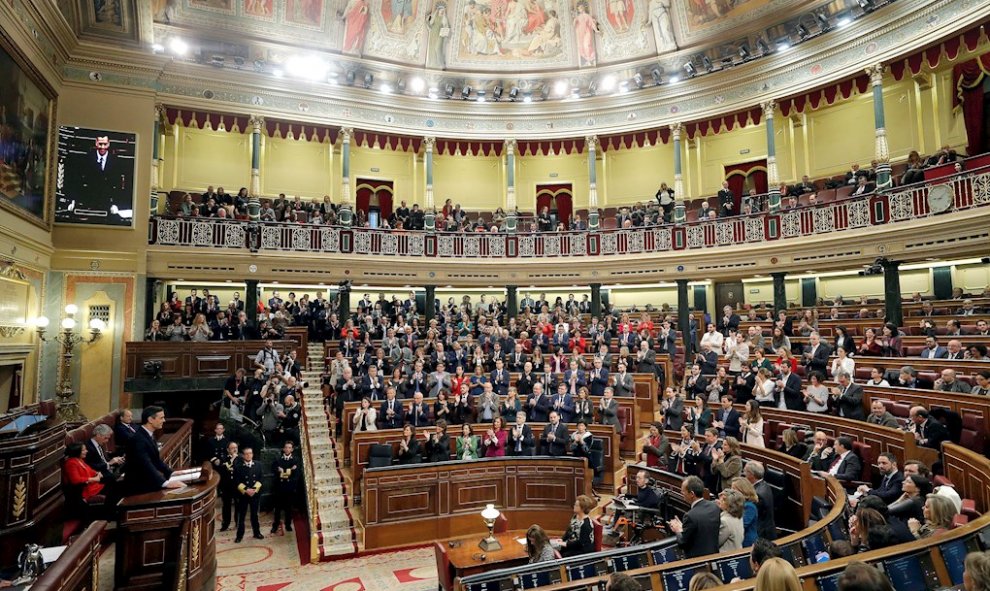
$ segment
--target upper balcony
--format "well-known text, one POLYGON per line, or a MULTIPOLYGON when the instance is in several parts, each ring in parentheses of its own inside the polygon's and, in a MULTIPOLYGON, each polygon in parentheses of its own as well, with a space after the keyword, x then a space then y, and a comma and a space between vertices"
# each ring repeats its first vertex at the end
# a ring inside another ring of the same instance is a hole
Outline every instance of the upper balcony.
POLYGON ((151 218, 149 228, 149 274, 193 276, 203 267, 184 264, 192 253, 198 263, 217 253, 225 265, 249 263, 268 277, 312 267, 311 274, 326 273, 337 278, 357 278, 360 273, 377 275, 376 279, 408 283, 422 269, 435 279, 510 281, 516 279, 614 281, 623 277, 627 280, 650 280, 650 274, 674 272, 689 277, 746 272, 823 270, 836 265, 848 266, 871 261, 878 256, 893 256, 901 260, 918 260, 932 256, 980 255, 990 251, 990 166, 921 184, 794 209, 686 223, 614 230, 537 233, 456 233, 383 230, 320 225, 164 218, 151 218), (346 262, 343 270, 327 263, 333 261, 346 262), (351 267, 355 257, 360 257, 360 267, 351 267), (395 267, 397 259, 403 262, 402 272, 395 267))

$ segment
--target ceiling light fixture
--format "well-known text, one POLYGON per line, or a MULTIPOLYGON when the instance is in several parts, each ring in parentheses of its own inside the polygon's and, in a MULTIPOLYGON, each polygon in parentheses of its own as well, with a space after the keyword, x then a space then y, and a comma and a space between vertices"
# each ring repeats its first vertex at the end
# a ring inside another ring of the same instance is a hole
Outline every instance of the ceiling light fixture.
POLYGON ((746 62, 751 56, 748 46, 744 44, 739 46, 738 51, 739 58, 746 62))
POLYGON ((179 55, 185 55, 189 48, 188 44, 182 39, 178 37, 173 37, 169 42, 169 48, 174 54, 179 55))
POLYGON ((164 51, 165 49, 163 45, 159 43, 153 43, 152 46, 152 51, 155 53, 160 53, 164 51))
POLYGON ((365 88, 371 88, 373 84, 374 79, 374 75, 369 72, 364 75, 364 84, 365 88))
POLYGON ((382 83, 380 87, 380 91, 385 94, 389 94, 392 93, 393 89, 391 85, 387 83, 382 83))
POLYGON ((669 82, 671 85, 676 84, 680 82, 680 77, 676 75, 670 77, 669 82))
POLYGON ((791 49, 791 44, 786 41, 780 41, 777 45, 778 52, 783 53, 791 49))
POLYGON ((617 82, 615 75, 609 74, 602 78, 600 85, 601 89, 606 92, 610 92, 615 89, 617 82))
POLYGON ((449 99, 452 98, 454 91, 455 90, 453 85, 451 84, 447 84, 445 88, 445 97, 449 99))
POLYGON ((412 92, 416 93, 420 93, 424 90, 425 86, 425 82, 422 78, 417 76, 412 78, 409 82, 409 88, 412 92))
POLYGON ((636 84, 637 88, 643 88, 643 87, 645 83, 644 78, 641 73, 637 73, 633 78, 633 82, 636 84))
POLYGON ((651 75, 655 85, 658 86, 662 84, 662 73, 660 67, 654 67, 651 71, 651 75))
POLYGON ((467 100, 472 92, 472 88, 469 86, 464 86, 461 91, 461 96, 463 100, 467 100))
POLYGON ((558 80, 554 85, 554 94, 558 96, 562 96, 566 94, 568 90, 569 86, 568 82, 565 80, 558 80))
POLYGON ((517 98, 519 93, 519 91, 518 87, 514 87, 510 90, 509 95, 509 99, 514 102, 517 98))
POLYGON ((796 29, 797 34, 801 41, 806 40, 810 35, 809 31, 804 25, 799 23, 796 29))
POLYGON ((683 65, 684 72, 690 77, 693 77, 697 75, 697 71, 695 67, 692 62, 688 62, 683 65))
POLYGON ((765 56, 771 53, 770 47, 768 45, 761 37, 757 41, 757 46, 761 53, 761 56, 765 56))
POLYGON ((815 17, 819 25, 820 30, 822 33, 826 32, 831 29, 831 25, 829 19, 827 15, 823 10, 819 12, 815 13, 815 17))
POLYGON ((714 65, 710 58, 706 55, 702 56, 702 60, 703 66, 708 73, 714 72, 714 65))
POLYGON ((526 94, 523 99, 523 102, 528 104, 532 102, 532 98, 531 94, 526 94))
POLYGON ((500 100, 503 94, 503 87, 499 85, 496 85, 493 90, 492 98, 496 102, 500 100))

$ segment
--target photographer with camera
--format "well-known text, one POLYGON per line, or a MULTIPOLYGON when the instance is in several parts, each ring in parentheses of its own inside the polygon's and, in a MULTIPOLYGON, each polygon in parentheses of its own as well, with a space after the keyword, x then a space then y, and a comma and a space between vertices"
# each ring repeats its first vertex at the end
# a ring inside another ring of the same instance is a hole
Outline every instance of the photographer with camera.
POLYGON ((245 413, 245 407, 248 390, 248 383, 245 377, 247 372, 242 368, 238 368, 234 375, 228 378, 224 386, 220 402, 219 418, 231 438, 237 439, 242 429, 243 417, 245 413))
POLYGON ((266 441, 275 441, 280 423, 284 416, 284 407, 279 401, 283 386, 280 375, 272 375, 262 389, 261 394, 261 403, 258 411, 258 415, 261 429, 266 441))
POLYGON ((264 347, 255 355, 254 359, 255 367, 263 370, 265 374, 270 376, 275 370, 275 366, 280 361, 277 353, 273 348, 273 342, 270 340, 266 340, 264 347))
MULTIPOLYGON (((299 445, 299 427, 302 412, 301 405, 296 402, 296 395, 289 394, 284 397, 283 416, 279 428, 280 439, 282 443, 291 442, 295 445, 299 445)), ((301 384, 296 388, 301 392, 301 384)), ((296 378, 289 378, 293 380, 296 378)))

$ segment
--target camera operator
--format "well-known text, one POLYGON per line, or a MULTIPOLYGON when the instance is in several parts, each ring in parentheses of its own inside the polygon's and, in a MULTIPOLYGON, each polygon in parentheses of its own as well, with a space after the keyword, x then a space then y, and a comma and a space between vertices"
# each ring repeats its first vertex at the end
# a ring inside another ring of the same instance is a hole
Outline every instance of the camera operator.
POLYGON ((302 366, 297 357, 297 350, 292 349, 283 357, 282 362, 284 374, 287 378, 290 376, 299 379, 302 371, 302 366))
POLYGON ((243 368, 238 368, 234 375, 228 378, 224 386, 220 406, 219 417, 221 422, 232 438, 236 439, 239 435, 242 428, 243 418, 245 411, 245 402, 248 390, 248 384, 245 378, 246 372, 243 368))
MULTIPOLYGON (((296 402, 296 395, 289 394, 284 397, 283 411, 280 425, 278 429, 280 437, 280 443, 291 442, 295 445, 299 445, 299 426, 301 419, 301 405, 296 402)), ((301 385, 299 389, 301 392, 301 385)))
POLYGON ((259 417, 258 411, 261 405, 262 399, 262 391, 268 382, 262 369, 258 368, 251 379, 247 381, 244 404, 242 408, 242 412, 243 416, 253 421, 257 421, 259 417))
POLYGON ((258 352, 254 358, 255 367, 263 370, 266 375, 270 375, 275 371, 275 367, 279 360, 278 354, 273 350, 273 342, 270 340, 266 340, 264 347, 258 352))
POLYGON ((267 383, 261 391, 261 404, 258 410, 258 415, 262 431, 265 437, 266 441, 275 441, 277 437, 277 433, 281 419, 284 418, 284 407, 279 401, 283 386, 280 375, 274 375, 269 378, 267 383))

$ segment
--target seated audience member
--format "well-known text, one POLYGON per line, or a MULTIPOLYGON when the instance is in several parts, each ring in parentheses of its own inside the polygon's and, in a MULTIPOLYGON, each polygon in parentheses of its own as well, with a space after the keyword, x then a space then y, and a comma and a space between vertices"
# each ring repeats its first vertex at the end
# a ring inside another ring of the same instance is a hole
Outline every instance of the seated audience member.
POLYGON ((102 474, 94 469, 86 462, 87 454, 87 449, 82 443, 74 442, 65 447, 65 460, 63 467, 67 483, 79 490, 79 498, 84 502, 88 502, 102 494, 104 487, 102 474))
POLYGON ((863 562, 856 561, 848 563, 839 577, 838 584, 839 591, 895 591, 887 577, 876 567, 863 562))
POLYGON ((934 389, 938 391, 953 393, 968 393, 972 390, 968 384, 958 379, 954 370, 950 368, 946 368, 941 371, 940 378, 934 382, 934 389))
POLYGON ((558 547, 560 554, 564 557, 575 556, 595 552, 594 526, 590 514, 598 504, 594 499, 586 495, 581 495, 576 498, 574 505, 574 515, 562 537, 561 543, 558 547))
POLYGON ((616 572, 610 575, 606 582, 605 591, 643 591, 642 587, 636 580, 626 573, 616 572))
POLYGON ((776 558, 780 558, 782 554, 779 547, 772 541, 764 538, 757 538, 753 543, 749 558, 750 566, 753 573, 757 575, 762 568, 767 562, 776 558))
POLYGON ((932 493, 927 496, 923 510, 924 522, 913 518, 908 520, 908 525, 913 535, 919 539, 942 534, 951 528, 953 520, 958 513, 952 501, 946 497, 932 493))
POLYGON ((540 525, 533 524, 527 531, 526 536, 526 548, 529 564, 552 561, 557 558, 557 554, 550 542, 549 537, 540 525))
POLYGON ((911 408, 909 416, 909 420, 914 424, 912 430, 918 444, 924 447, 940 450, 943 442, 949 439, 948 431, 944 425, 930 416, 928 410, 921 406, 916 406, 911 408))
POLYGON ((133 412, 129 409, 119 409, 114 426, 114 435, 115 445, 119 448, 125 450, 129 447, 130 443, 136 432, 133 422, 133 412))
POLYGON ((853 449, 853 444, 852 439, 846 436, 839 436, 835 441, 833 448, 834 452, 834 456, 828 469, 824 471, 833 476, 843 484, 847 488, 851 485, 852 481, 859 479, 862 473, 862 461, 853 449))
POLYGON ((713 589, 722 585, 722 581, 711 572, 701 571, 693 575, 689 582, 688 591, 703 591, 709 589, 713 589))
POLYGON ((964 591, 990 591, 990 552, 971 552, 966 557, 964 565, 965 570, 963 575, 964 587, 964 591))
POLYGON ((808 452, 808 448, 806 444, 798 439, 797 431, 792 428, 787 428, 782 434, 782 442, 780 451, 798 459, 803 460, 808 452))
POLYGON ((113 429, 107 424, 97 424, 93 430, 92 438, 84 442, 86 453, 85 462, 104 477, 102 482, 106 484, 114 482, 117 477, 116 473, 125 462, 124 456, 114 456, 104 448, 113 434, 113 429))
POLYGON ((853 555, 856 551, 847 540, 838 539, 830 543, 828 547, 829 560, 835 560, 853 555))
POLYGON ((867 422, 873 424, 895 429, 899 429, 900 425, 897 420, 885 407, 882 401, 874 399, 871 403, 871 412, 867 417, 867 422))
POLYGON ((870 495, 878 497, 884 501, 888 505, 892 503, 901 496, 904 476, 899 470, 895 456, 888 452, 883 452, 877 456, 877 466, 882 477, 878 487, 871 488, 867 485, 860 485, 856 491, 863 495, 870 495))
POLYGON ((771 558, 762 564, 756 577, 756 589, 760 591, 802 591, 801 583, 793 566, 788 562, 782 558, 771 558))
POLYGON ((924 506, 927 496, 934 491, 930 479, 917 475, 905 475, 902 485, 902 495, 888 506, 889 514, 906 520, 913 518, 920 521, 924 519, 924 506))
POLYGON ((990 370, 983 370, 975 374, 974 379, 975 383, 972 387, 970 393, 976 395, 980 395, 985 396, 990 395, 990 370))
POLYGON ((880 368, 871 368, 871 377, 864 385, 875 387, 890 387, 890 383, 884 378, 884 374, 880 368))

